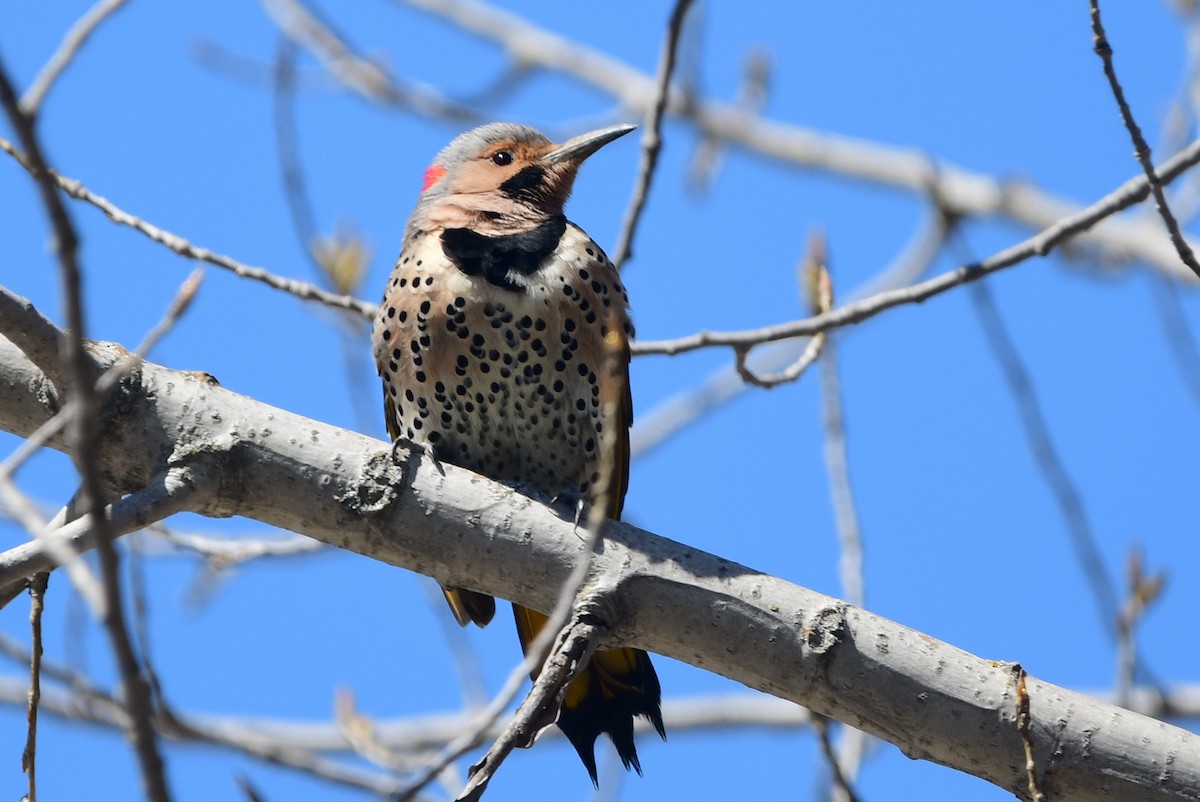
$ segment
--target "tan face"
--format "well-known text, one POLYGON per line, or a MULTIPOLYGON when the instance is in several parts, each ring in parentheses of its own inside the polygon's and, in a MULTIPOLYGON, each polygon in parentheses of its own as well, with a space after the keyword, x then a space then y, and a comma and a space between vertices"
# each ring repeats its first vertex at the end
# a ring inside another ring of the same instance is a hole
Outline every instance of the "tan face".
POLYGON ((537 145, 523 142, 503 141, 491 145, 472 157, 456 165, 439 179, 439 189, 457 194, 474 194, 495 191, 524 168, 536 164, 541 156, 553 149, 553 144, 537 145))
POLYGON ((578 168, 578 161, 566 160, 551 164, 542 159, 557 147, 548 141, 535 143, 511 140, 490 143, 475 154, 454 162, 448 167, 434 165, 426 174, 425 192, 436 190, 430 215, 433 221, 461 225, 453 219, 467 214, 475 225, 502 230, 509 226, 524 227, 528 224, 562 212, 578 168))

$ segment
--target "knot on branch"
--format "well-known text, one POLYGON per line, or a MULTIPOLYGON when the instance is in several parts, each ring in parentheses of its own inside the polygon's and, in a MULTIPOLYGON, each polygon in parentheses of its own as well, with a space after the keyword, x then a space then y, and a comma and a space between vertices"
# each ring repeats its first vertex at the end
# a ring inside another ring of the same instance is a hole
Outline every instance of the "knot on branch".
POLYGON ((803 633, 805 651, 809 652, 813 656, 825 655, 842 640, 842 636, 846 630, 845 605, 837 604, 819 609, 806 624, 803 633))
POLYGON ((398 495, 397 488, 402 487, 405 479, 405 469, 394 460, 391 451, 377 451, 368 456, 358 477, 348 480, 343 491, 336 496, 337 501, 355 515, 367 515, 382 511, 395 501, 398 495))
POLYGON ((62 410, 62 401, 59 395, 59 390, 50 379, 41 373, 35 373, 29 380, 28 387, 30 392, 39 404, 47 409, 49 416, 57 415, 62 410))

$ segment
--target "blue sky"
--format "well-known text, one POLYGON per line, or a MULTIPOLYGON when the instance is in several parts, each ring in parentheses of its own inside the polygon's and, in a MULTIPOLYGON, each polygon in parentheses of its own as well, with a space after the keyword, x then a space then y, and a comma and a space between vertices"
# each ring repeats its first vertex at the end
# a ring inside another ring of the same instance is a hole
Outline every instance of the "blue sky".
MULTIPOLYGON (((1019 661, 1045 681, 1085 690, 1110 687, 1116 663, 1052 495, 1037 472, 1014 405, 969 299, 961 288, 919 306, 900 307, 838 334, 851 469, 866 545, 867 608, 987 658, 1019 661)), ((1093 49, 1086 3, 705 3, 697 55, 701 89, 719 100, 735 96, 745 55, 762 49, 774 62, 767 118, 918 151, 976 173, 1032 181, 1053 194, 1088 204, 1139 171, 1093 49)), ((287 276, 316 280, 293 232, 281 188, 268 88, 206 67, 196 54, 205 41, 262 66, 273 60, 279 37, 258 4, 132 2, 102 28, 48 97, 39 126, 52 164, 122 207, 198 244, 287 276)), ((1059 453, 1079 491, 1109 574, 1118 580, 1129 548, 1140 545, 1150 569, 1167 571, 1168 587, 1140 630, 1141 653, 1163 683, 1196 683, 1200 649, 1180 635, 1200 605, 1200 549, 1194 505, 1199 403, 1173 359, 1155 304, 1157 273, 1141 265, 1108 272, 1054 255, 1004 272, 988 282, 1033 382, 1059 453)), ((332 550, 318 557, 249 565, 232 572, 202 604, 193 601, 198 564, 187 557, 155 558, 146 565, 152 654, 172 704, 184 711, 328 720, 336 688, 352 688, 361 711, 379 719, 456 709, 462 700, 442 633, 448 612, 430 601, 427 579, 332 550)), ((783 165, 731 148, 707 194, 688 192, 685 180, 698 135, 674 120, 626 279, 643 339, 758 326, 801 317, 793 270, 811 226, 827 231, 835 284, 844 295, 885 269, 922 221, 923 201, 903 191, 783 165)), ((832 595, 839 595, 836 536, 822 460, 819 385, 816 372, 775 391, 752 390, 634 463, 626 516, 637 525, 832 595)), ((214 374, 225 387, 323 421, 384 437, 365 337, 348 371, 334 314, 211 267, 193 309, 152 356, 157 363, 214 374)), ((352 226, 372 249, 362 297, 377 301, 427 164, 458 128, 372 105, 341 91, 305 57, 296 111, 299 146, 319 229, 352 226)), ((622 783, 623 799, 811 797, 823 776, 812 734, 749 729, 641 740, 645 776, 622 783)), ((153 324, 194 265, 78 203, 70 207, 81 233, 91 337, 134 345, 153 324)), ((326 3, 323 12, 350 41, 400 74, 462 97, 483 88, 504 64, 498 49, 398 3, 326 3)), ((1184 81, 1186 30, 1165 2, 1107 3, 1104 15, 1128 99, 1152 145, 1184 81)), ((45 798, 133 798, 137 789, 132 755, 117 734, 45 721, 39 755, 45 798)), ((8 158, 0 161, 0 282, 63 320, 44 216, 27 176, 8 158)), ((523 4, 509 6, 537 24, 651 72, 657 59, 669 4, 523 4)), ((357 800, 361 796, 213 749, 169 746, 169 773, 178 800, 239 799, 233 776, 243 772, 271 799, 357 800)), ((488 112, 563 136, 616 120, 611 100, 560 76, 539 76, 488 112)), ((636 134, 608 146, 583 169, 567 213, 604 246, 614 245, 639 158, 636 134)), ((908 758, 880 743, 858 782, 863 800, 898 798, 896 788, 921 788, 921 799, 1009 800, 986 782, 908 758)), ((0 55, 17 83, 26 86, 88 3, 66 2, 15 11, 0 31, 0 55)), ((491 786, 490 799, 524 799, 534 784, 548 784, 566 798, 588 798, 591 784, 566 745, 558 741, 514 754, 491 786)), ((74 660, 105 683, 113 676, 103 632, 81 615, 65 581, 55 579, 47 612, 47 657, 74 660)), ((637 359, 632 378, 638 417, 730 362, 726 351, 637 359)), ((493 691, 518 657, 507 615, 487 630, 467 633, 493 691)), ((48 453, 22 471, 22 488, 46 503, 61 503, 74 488, 68 460, 48 453)), ((738 691, 736 684, 671 660, 657 660, 667 697, 738 691)), ((0 708, 0 785, 19 789, 24 711, 0 708)), ((1015 224, 982 219, 964 227, 969 252, 984 257, 1029 235, 1015 224)), ((178 528, 234 536, 271 534, 254 522, 180 516, 178 528)), ((19 601, 0 613, 0 632, 25 639, 27 606, 19 601)), ((1200 335, 1200 301, 1186 288, 1179 293, 1191 330, 1200 335)), ((931 266, 931 275, 956 267, 962 252, 953 248, 931 266)), ((26 536, 0 521, 0 549, 26 536)))

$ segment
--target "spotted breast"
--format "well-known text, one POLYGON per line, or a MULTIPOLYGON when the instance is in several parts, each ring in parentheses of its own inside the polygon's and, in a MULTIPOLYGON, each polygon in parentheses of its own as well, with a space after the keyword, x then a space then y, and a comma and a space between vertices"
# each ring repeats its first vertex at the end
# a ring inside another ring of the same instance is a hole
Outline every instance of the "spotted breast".
POLYGON ((377 321, 377 361, 383 374, 393 436, 431 444, 437 457, 498 480, 520 481, 551 495, 573 490, 586 495, 598 478, 598 458, 604 423, 599 382, 605 358, 604 338, 611 321, 631 336, 627 295, 605 253, 577 226, 565 222, 556 247, 544 256, 540 270, 513 276, 514 289, 458 267, 471 257, 443 244, 440 232, 414 234, 400 257, 377 321))

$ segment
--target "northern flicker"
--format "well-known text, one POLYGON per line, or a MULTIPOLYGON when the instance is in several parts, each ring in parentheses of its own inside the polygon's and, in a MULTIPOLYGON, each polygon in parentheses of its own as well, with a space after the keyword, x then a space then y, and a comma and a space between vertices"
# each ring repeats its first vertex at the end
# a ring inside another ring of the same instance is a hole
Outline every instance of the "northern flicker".
MULTIPOLYGON (((438 155, 428 170, 374 325, 373 349, 382 382, 388 434, 427 448, 435 457, 495 479, 533 487, 550 497, 576 493, 585 499, 598 488, 603 428, 614 427, 617 437, 606 510, 610 519, 620 516, 628 478, 628 435, 633 410, 625 381, 615 416, 606 417, 601 385, 606 381, 607 327, 619 325, 627 339, 632 336, 627 296, 612 262, 587 234, 563 215, 580 164, 604 145, 634 129, 623 124, 586 134, 557 145, 530 127, 494 122, 459 135, 438 155)), ((660 685, 648 655, 639 649, 597 650, 586 668, 567 689, 557 723, 578 752, 594 784, 598 779, 593 744, 600 733, 608 733, 625 767, 641 771, 633 736, 633 716, 645 716, 665 738, 660 709, 660 685)), ((443 588, 457 622, 485 626, 495 614, 494 598, 466 588, 443 588)), ((546 619, 541 613, 513 605, 518 634, 525 648, 546 619)), ((628 354, 620 355, 620 373, 628 375, 628 354)))

